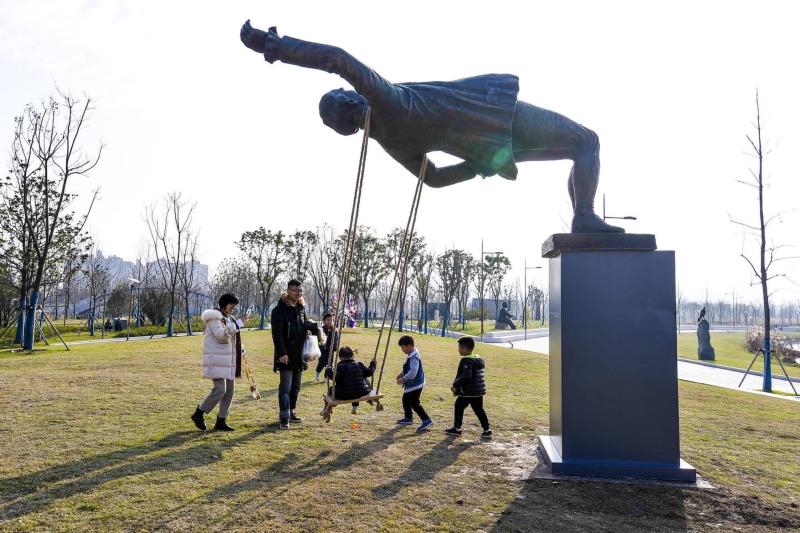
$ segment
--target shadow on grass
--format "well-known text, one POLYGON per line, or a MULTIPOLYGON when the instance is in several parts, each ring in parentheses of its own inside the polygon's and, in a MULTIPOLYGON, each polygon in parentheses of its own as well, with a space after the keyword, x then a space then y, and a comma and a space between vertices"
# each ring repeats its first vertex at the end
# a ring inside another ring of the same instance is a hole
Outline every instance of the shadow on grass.
POLYGON ((779 506, 755 496, 742 495, 723 488, 713 489, 684 488, 679 486, 621 483, 585 480, 529 478, 525 481, 519 494, 503 512, 492 530, 496 532, 517 531, 610 531, 618 532, 661 531, 680 531, 714 529, 729 531, 800 529, 800 513, 788 506, 779 506))
POLYGON ((407 469, 395 479, 373 489, 373 493, 377 498, 386 499, 395 497, 405 486, 424 483, 433 479, 437 473, 454 463, 460 454, 476 444, 472 442, 463 442, 453 445, 453 437, 445 437, 430 450, 426 453, 418 457, 408 465, 407 469))
POLYGON ((327 462, 322 462, 333 453, 329 450, 323 450, 311 459, 305 461, 294 453, 287 453, 283 458, 264 469, 251 479, 219 487, 205 498, 212 501, 218 498, 228 497, 233 494, 257 489, 262 490, 270 490, 320 476, 326 475, 334 471, 348 468, 372 455, 385 450, 395 442, 397 433, 402 427, 396 426, 385 432, 369 442, 354 445, 341 453, 332 460, 327 462))
POLYGON ((183 505, 158 517, 157 521, 146 526, 147 529, 170 529, 172 522, 192 513, 195 519, 201 515, 201 520, 213 520, 216 527, 223 531, 228 525, 233 526, 240 523, 242 518, 241 514, 249 503, 267 493, 274 493, 282 488, 284 492, 293 486, 301 484, 311 479, 328 475, 334 471, 348 468, 371 456, 387 449, 396 441, 396 435, 402 428, 398 426, 392 428, 370 441, 360 444, 355 444, 332 459, 327 459, 334 453, 330 450, 323 450, 308 460, 293 452, 286 453, 282 458, 259 471, 254 477, 218 487, 190 505, 183 505), (237 501, 235 510, 226 514, 206 517, 203 513, 210 512, 207 503, 216 501, 237 501), (241 493, 254 493, 252 497, 240 501, 234 497, 241 493))
POLYGON ((0 506, 0 515, 5 519, 15 518, 39 511, 56 501, 89 491, 117 479, 158 471, 180 471, 206 465, 220 460, 222 452, 249 441, 266 432, 278 432, 277 424, 222 440, 208 440, 194 444, 196 438, 209 434, 197 431, 177 432, 166 436, 154 443, 85 458, 71 463, 56 466, 14 478, 0 479, 0 497, 3 502, 0 506), (144 457, 166 448, 179 448, 149 457, 144 457))
POLYGON ((555 481, 551 479, 532 478, 524 481, 522 490, 503 512, 492 530, 496 532, 543 531, 687 531, 685 500, 689 491, 696 490, 665 486, 624 484, 585 480, 565 480, 555 481))

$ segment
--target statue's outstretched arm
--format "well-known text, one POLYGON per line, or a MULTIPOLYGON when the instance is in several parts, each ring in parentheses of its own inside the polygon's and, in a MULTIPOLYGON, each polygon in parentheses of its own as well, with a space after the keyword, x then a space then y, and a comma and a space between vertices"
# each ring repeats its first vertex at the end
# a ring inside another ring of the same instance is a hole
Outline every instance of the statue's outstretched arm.
MULTIPOLYGON (((464 162, 454 165, 442 167, 436 167, 435 164, 428 160, 426 169, 425 184, 431 187, 438 188, 444 187, 472 179, 477 175, 476 171, 468 164, 464 162)), ((392 155, 395 159, 414 175, 418 176, 422 160, 422 156, 405 157, 399 157, 392 155)))
POLYGON ((354 89, 373 105, 379 101, 390 99, 395 95, 396 90, 394 86, 370 68, 342 49, 338 47, 301 40, 286 36, 280 37, 274 27, 267 32, 253 28, 248 20, 241 29, 240 37, 245 46, 264 55, 265 59, 272 64, 276 59, 289 64, 321 70, 339 75, 352 85, 354 89))

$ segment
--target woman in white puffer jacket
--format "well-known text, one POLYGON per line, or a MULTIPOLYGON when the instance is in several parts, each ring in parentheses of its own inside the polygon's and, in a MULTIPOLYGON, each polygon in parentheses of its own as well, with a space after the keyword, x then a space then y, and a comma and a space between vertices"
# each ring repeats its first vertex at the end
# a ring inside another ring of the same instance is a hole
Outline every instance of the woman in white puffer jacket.
POLYGON ((202 313, 201 318, 205 324, 203 360, 203 377, 213 380, 213 388, 206 397, 197 407, 191 418, 198 429, 205 430, 206 426, 203 417, 219 404, 218 414, 214 430, 233 431, 233 428, 226 424, 226 420, 233 397, 237 365, 236 338, 238 327, 232 314, 234 307, 238 304, 238 300, 234 295, 225 293, 219 299, 219 308, 209 309, 202 313))

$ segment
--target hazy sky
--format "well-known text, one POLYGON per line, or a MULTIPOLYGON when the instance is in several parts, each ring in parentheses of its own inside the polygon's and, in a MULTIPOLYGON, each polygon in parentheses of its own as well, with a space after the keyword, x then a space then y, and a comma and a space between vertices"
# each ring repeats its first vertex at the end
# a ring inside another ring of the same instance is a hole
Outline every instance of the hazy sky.
MULTIPOLYGON (((238 30, 247 17, 260 29, 276 24, 281 34, 341 46, 393 82, 445 80, 492 72, 508 72, 520 76, 520 99, 559 112, 595 130, 600 135, 602 170, 597 205, 605 192, 608 215, 636 215, 639 221, 623 223, 629 232, 656 233, 659 248, 676 250, 679 286, 687 298, 732 298, 757 299, 748 266, 739 256, 743 248, 756 253, 729 216, 755 223, 758 211, 752 190, 736 181, 749 178, 746 134, 751 132, 756 88, 760 90, 765 136, 773 147, 765 168, 772 185, 768 192, 769 212, 793 209, 800 200, 800 81, 796 70, 800 38, 791 2, 595 2, 422 2, 379 2, 31 1, 24 3, 1 0, 0 14, 0 147, 7 162, 14 117, 29 102, 41 100, 58 88, 92 96, 97 104, 83 146, 106 145, 102 161, 90 177, 74 184, 77 192, 102 189, 89 226, 102 251, 133 259, 145 235, 144 207, 175 189, 196 202, 203 261, 213 265, 236 252, 233 243, 243 231, 259 226, 290 231, 329 223, 340 229, 346 226, 361 136, 341 137, 321 123, 317 109, 320 94, 347 83, 334 75, 278 63, 271 65, 239 43, 238 30)), ((487 251, 505 251, 516 268, 509 279, 522 278, 522 263, 546 265, 539 248, 549 234, 566 231, 572 214, 565 186, 570 162, 522 163, 516 183, 496 176, 423 192, 418 228, 439 251, 456 246, 478 254, 482 237, 487 251)), ((415 179, 372 142, 367 164, 361 221, 383 233, 405 223, 415 179)), ((773 267, 794 280, 780 282, 779 300, 800 300, 800 261, 784 261, 773 267)), ((772 232, 776 243, 800 246, 800 214, 788 214, 772 232)), ((784 255, 800 255, 800 248, 785 248, 784 255)))

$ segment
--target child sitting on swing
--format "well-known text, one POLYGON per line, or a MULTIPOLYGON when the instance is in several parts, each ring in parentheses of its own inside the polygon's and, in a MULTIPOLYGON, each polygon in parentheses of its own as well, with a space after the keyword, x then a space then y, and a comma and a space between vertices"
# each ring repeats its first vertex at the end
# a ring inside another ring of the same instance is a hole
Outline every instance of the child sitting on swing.
MULTIPOLYGON (((367 367, 363 363, 355 361, 353 350, 345 345, 338 350, 339 361, 336 367, 334 386, 335 400, 342 400, 358 399, 371 393, 371 387, 366 378, 372 376, 376 368, 376 362, 373 358, 367 367)), ((328 367, 325 371, 327 379, 334 379, 334 373, 332 368, 328 367)), ((359 402, 353 402, 351 413, 358 414, 359 402)))

